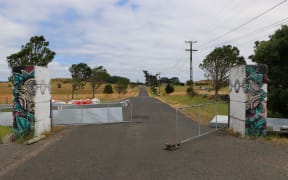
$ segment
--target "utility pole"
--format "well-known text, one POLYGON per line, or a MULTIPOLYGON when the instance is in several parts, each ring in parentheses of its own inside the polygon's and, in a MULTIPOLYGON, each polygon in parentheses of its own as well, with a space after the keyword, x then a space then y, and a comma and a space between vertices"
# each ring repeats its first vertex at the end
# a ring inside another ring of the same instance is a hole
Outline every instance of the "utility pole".
POLYGON ((193 50, 192 45, 193 43, 197 43, 197 41, 185 41, 185 43, 189 43, 190 47, 189 49, 185 49, 185 51, 189 51, 190 53, 190 92, 189 90, 190 95, 193 95, 194 91, 193 90, 193 76, 192 61, 192 52, 195 51, 199 51, 194 49, 193 50))
POLYGON ((156 75, 156 80, 158 75, 159 76, 158 85, 158 96, 160 96, 160 89, 161 85, 160 76, 161 73, 159 71, 156 75))

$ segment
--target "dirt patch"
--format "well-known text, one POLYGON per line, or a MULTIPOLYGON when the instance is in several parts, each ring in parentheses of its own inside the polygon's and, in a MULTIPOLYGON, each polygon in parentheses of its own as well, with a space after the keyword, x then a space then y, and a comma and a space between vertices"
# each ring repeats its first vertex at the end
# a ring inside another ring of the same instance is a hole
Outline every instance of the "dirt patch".
POLYGON ((70 133, 73 128, 72 126, 70 127, 65 127, 67 128, 61 127, 61 133, 59 129, 60 128, 56 128, 58 133, 57 135, 55 131, 49 135, 51 136, 50 137, 44 140, 43 140, 31 145, 18 144, 12 143, 14 144, 0 144, 0 157, 1 161, 0 166, 0 177, 5 174, 12 170, 26 161, 36 156, 42 151, 49 146, 58 141, 65 135, 69 133, 70 133))

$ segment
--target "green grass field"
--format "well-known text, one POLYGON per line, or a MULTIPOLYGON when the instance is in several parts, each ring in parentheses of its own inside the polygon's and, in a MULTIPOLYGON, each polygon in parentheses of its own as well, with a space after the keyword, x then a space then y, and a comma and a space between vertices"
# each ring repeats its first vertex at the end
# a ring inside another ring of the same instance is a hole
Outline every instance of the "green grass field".
MULTIPOLYGON (((213 99, 213 96, 205 96, 203 92, 199 93, 201 95, 193 96, 194 97, 190 96, 186 93, 187 86, 174 86, 175 90, 174 92, 170 94, 166 94, 165 92, 165 88, 163 85, 160 90, 161 94, 160 96, 151 93, 151 88, 147 87, 148 90, 150 95, 157 98, 162 101, 166 103, 179 110, 188 116, 194 119, 199 119, 199 116, 202 124, 206 124, 216 115, 227 115, 228 113, 228 104, 225 102, 217 102, 217 104, 215 104, 215 99, 213 99)), ((200 91, 198 87, 194 85, 194 89, 198 92, 200 91)), ((223 88, 222 92, 226 92, 227 88, 223 88)), ((209 95, 213 94, 215 92, 211 91, 213 92, 206 93, 209 95)))
POLYGON ((2 138, 7 135, 7 134, 12 133, 12 127, 8 127, 0 126, 0 144, 2 144, 2 138))

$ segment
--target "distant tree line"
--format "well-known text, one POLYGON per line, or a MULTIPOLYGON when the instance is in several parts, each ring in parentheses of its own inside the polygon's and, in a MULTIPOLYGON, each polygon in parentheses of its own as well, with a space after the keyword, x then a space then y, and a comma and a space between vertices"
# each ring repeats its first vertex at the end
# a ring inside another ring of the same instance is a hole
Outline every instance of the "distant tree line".
POLYGON ((143 70, 144 75, 145 79, 145 85, 150 87, 152 92, 155 94, 157 93, 157 89, 158 87, 158 92, 159 94, 159 89, 161 85, 165 85, 165 92, 168 94, 172 93, 174 90, 174 85, 184 85, 184 83, 181 83, 178 77, 174 77, 170 78, 166 77, 161 77, 160 79, 160 74, 158 73, 154 75, 149 73, 147 70, 143 70))
MULTIPOLYGON (((91 84, 92 92, 92 98, 96 97, 95 96, 95 91, 104 83, 116 84, 115 85, 115 90, 116 90, 118 94, 125 93, 127 92, 127 89, 131 81, 127 78, 119 76, 110 76, 106 70, 103 66, 97 66, 93 68, 90 68, 87 64, 83 63, 78 63, 80 64, 73 64, 69 69, 70 72, 72 77, 72 99, 74 99, 74 92, 84 87, 86 83, 90 83, 91 84)), ((113 91, 112 86, 108 84, 104 88, 103 94, 104 93, 108 93, 106 94, 113 93, 113 91)))
POLYGON ((181 83, 178 77, 174 77, 170 78, 166 77, 161 77, 160 80, 161 83, 167 84, 180 85, 184 85, 184 83, 181 83))

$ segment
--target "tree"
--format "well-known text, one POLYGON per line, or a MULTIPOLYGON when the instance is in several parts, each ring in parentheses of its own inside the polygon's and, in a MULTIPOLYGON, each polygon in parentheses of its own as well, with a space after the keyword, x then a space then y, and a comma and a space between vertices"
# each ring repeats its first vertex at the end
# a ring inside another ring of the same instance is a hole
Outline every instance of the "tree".
POLYGON ((288 117, 288 103, 287 105, 288 97, 288 64, 288 25, 283 25, 280 29, 276 30, 273 35, 269 36, 269 40, 265 41, 255 41, 254 54, 249 57, 254 62, 268 65, 268 76, 269 80, 268 91, 268 101, 267 106, 268 104, 269 113, 272 112, 269 116, 277 116, 288 117))
POLYGON ((91 70, 90 82, 92 89, 92 98, 96 97, 95 96, 95 90, 99 88, 102 84, 106 82, 106 81, 109 76, 109 75, 106 70, 106 69, 103 68, 103 66, 99 66, 94 68, 91 70))
POLYGON ((172 93, 173 91, 174 93, 174 86, 171 84, 167 84, 165 88, 165 92, 168 94, 172 93))
POLYGON ((160 82, 163 83, 167 84, 171 82, 170 81, 168 77, 161 77, 160 82))
POLYGON ((43 66, 47 67, 47 66, 53 59, 56 53, 52 51, 48 48, 49 44, 49 42, 45 40, 44 36, 34 36, 32 37, 31 37, 29 42, 22 46, 20 51, 11 55, 7 57, 8 66, 12 69, 16 66, 27 65, 32 65, 43 66))
POLYGON ((103 92, 105 94, 112 94, 113 93, 113 89, 111 84, 106 84, 108 85, 105 85, 103 92))
POLYGON ((213 87, 215 90, 215 95, 217 98, 219 89, 227 85, 227 83, 229 76, 229 72, 231 68, 237 65, 247 64, 244 58, 245 57, 239 56, 239 52, 238 48, 230 45, 224 45, 223 47, 219 47, 214 49, 210 54, 208 54, 201 64, 198 66, 203 70, 204 70, 207 75, 211 78, 213 87))
POLYGON ((143 70, 143 71, 145 78, 145 84, 148 86, 154 87, 157 86, 157 74, 155 75, 151 75, 147 70, 143 70))
POLYGON ((119 94, 121 93, 125 93, 127 90, 128 86, 130 82, 129 79, 125 78, 121 78, 121 80, 120 78, 116 84, 115 88, 116 90, 119 94))
POLYGON ((181 83, 178 77, 172 77, 170 80, 170 82, 174 85, 180 85, 181 83))
POLYGON ((74 99, 74 95, 75 91, 79 90, 79 89, 84 87, 86 83, 87 79, 88 81, 91 75, 91 69, 87 64, 83 63, 78 63, 80 64, 73 64, 69 69, 70 73, 71 71, 72 81, 72 99, 74 99))
MULTIPOLYGON (((119 76, 109 76, 107 80, 108 83, 115 84, 120 80, 124 78, 127 79, 127 78, 119 76)), ((128 81, 130 82, 129 78, 128 81)))
POLYGON ((187 80, 186 83, 187 86, 193 85, 194 84, 192 80, 187 80))
POLYGON ((150 74, 149 74, 147 70, 143 70, 144 75, 145 79, 145 85, 150 86, 149 79, 150 74))

